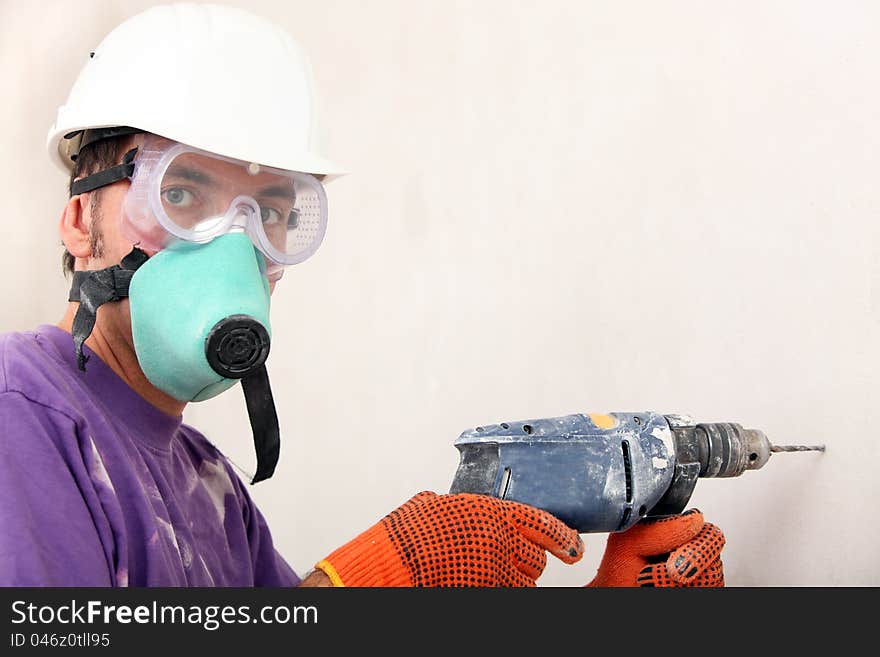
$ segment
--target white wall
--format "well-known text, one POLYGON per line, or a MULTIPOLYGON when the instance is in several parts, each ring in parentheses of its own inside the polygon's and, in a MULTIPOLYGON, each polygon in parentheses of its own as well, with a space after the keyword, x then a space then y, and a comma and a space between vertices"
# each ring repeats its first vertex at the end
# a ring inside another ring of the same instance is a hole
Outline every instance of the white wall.
MULTIPOLYGON (((733 480, 701 480, 691 501, 728 536, 723 560, 729 585, 877 585, 880 530, 873 520, 880 449, 877 432, 880 301, 880 167, 879 5, 872 2, 662 2, 324 0, 231 2, 254 9, 287 27, 311 52, 323 107, 327 150, 353 172, 327 187, 332 210, 325 243, 313 259, 289 271, 273 299, 273 348, 268 364, 285 436, 276 477, 251 489, 272 525, 279 548, 300 572, 419 490, 447 491, 459 459, 452 442, 461 431, 480 424, 581 412, 656 410, 761 428, 778 443, 827 443, 827 454, 775 455, 764 469, 733 480)), ((156 2, 92 0, 42 2, 0 0, 0 75, 6 90, 0 109, 4 219, 0 330, 24 329, 60 319, 66 296, 56 225, 65 197, 65 181, 45 156, 44 136, 88 52, 118 21, 156 2)), ((190 408, 185 415, 247 470, 253 465, 247 415, 238 388, 190 408)), ((585 559, 571 568, 551 560, 540 584, 576 587, 593 577, 606 536, 589 535, 585 559)))

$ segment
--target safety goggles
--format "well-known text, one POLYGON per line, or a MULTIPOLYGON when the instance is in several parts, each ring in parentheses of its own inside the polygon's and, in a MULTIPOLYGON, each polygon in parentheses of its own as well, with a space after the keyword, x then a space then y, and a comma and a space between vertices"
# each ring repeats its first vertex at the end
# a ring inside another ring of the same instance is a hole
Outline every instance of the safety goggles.
POLYGON ((319 180, 310 174, 281 170, 218 155, 147 133, 129 165, 131 184, 123 204, 122 229, 124 236, 143 249, 159 251, 174 238, 203 244, 232 231, 244 231, 266 259, 267 273, 271 279, 280 277, 282 267, 302 262, 315 252, 324 237, 327 220, 327 204, 325 192, 319 180))

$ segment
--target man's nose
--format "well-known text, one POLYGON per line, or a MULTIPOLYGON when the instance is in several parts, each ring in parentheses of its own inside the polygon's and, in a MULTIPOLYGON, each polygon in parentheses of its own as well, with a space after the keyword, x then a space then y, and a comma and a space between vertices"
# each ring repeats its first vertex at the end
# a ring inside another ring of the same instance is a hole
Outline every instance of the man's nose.
POLYGON ((230 204, 234 213, 229 226, 229 232, 242 231, 246 229, 249 222, 254 218, 259 218, 260 213, 260 209, 255 199, 249 196, 239 195, 232 200, 230 204))

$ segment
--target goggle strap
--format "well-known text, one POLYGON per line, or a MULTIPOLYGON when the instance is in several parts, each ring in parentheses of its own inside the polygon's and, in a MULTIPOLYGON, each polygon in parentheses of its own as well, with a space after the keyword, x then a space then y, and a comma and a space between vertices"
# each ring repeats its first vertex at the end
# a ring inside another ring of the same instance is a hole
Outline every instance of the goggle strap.
POLYGON ((96 189, 116 182, 123 179, 130 178, 133 174, 135 166, 133 162, 134 157, 138 149, 135 147, 127 152, 123 159, 123 163, 85 177, 73 182, 70 188, 71 195, 76 195, 92 191, 96 189))

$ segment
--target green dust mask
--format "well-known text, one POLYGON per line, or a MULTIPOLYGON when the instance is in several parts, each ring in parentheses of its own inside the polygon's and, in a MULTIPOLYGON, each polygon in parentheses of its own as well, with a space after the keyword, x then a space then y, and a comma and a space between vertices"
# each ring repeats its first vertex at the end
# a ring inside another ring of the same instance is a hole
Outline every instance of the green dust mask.
POLYGON ((231 387, 240 379, 262 365, 268 355, 270 336, 269 310, 270 300, 268 283, 263 273, 263 259, 243 231, 220 236, 205 244, 176 241, 148 259, 134 272, 129 285, 131 324, 135 351, 142 370, 152 384, 176 399, 185 402, 210 399, 231 387))

